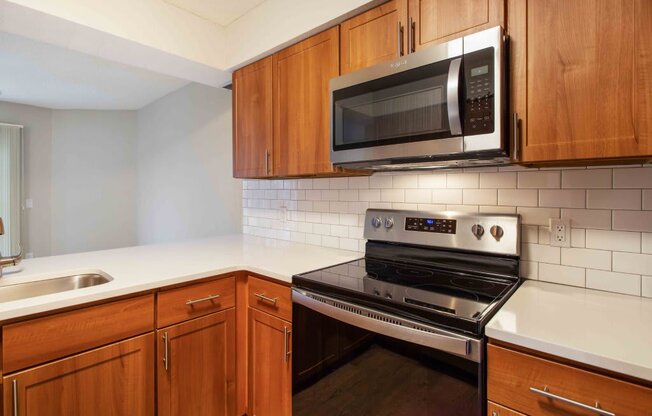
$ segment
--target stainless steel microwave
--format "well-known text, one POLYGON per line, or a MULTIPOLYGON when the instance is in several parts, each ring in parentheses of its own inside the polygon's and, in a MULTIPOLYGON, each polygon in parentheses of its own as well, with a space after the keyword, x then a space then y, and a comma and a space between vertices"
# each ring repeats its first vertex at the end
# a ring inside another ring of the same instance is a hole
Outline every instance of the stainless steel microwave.
POLYGON ((389 169, 432 168, 456 165, 483 165, 509 163, 509 147, 506 131, 506 42, 501 26, 486 30, 412 53, 399 59, 360 70, 330 80, 331 112, 331 162, 337 165, 354 168, 389 169))

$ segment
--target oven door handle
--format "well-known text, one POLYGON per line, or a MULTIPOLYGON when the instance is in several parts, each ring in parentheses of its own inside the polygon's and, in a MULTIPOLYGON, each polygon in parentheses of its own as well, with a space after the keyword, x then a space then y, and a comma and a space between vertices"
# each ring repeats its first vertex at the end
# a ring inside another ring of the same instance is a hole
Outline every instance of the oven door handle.
POLYGON ((461 116, 461 111, 459 95, 459 86, 461 79, 461 69, 462 57, 451 60, 448 73, 447 86, 447 106, 450 131, 452 135, 462 135, 461 116))
POLYGON ((435 327, 392 315, 376 310, 353 304, 301 289, 292 288, 292 302, 301 305, 331 318, 383 335, 457 355, 476 362, 480 362, 481 341, 435 327))

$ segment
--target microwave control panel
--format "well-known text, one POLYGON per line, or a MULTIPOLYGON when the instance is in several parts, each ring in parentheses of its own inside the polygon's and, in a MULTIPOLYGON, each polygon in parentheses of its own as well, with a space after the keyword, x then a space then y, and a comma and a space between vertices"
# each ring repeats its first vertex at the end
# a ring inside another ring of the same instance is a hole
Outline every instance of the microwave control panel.
POLYGON ((495 117, 500 115, 495 114, 495 97, 494 93, 495 89, 494 48, 488 48, 482 50, 470 53, 464 55, 464 72, 465 94, 466 92, 464 111, 464 135, 471 135, 492 133, 494 130, 494 125, 495 117))
POLYGON ((424 218, 408 217, 405 220, 405 231, 414 231, 429 232, 449 234, 456 234, 456 220, 454 219, 424 218))

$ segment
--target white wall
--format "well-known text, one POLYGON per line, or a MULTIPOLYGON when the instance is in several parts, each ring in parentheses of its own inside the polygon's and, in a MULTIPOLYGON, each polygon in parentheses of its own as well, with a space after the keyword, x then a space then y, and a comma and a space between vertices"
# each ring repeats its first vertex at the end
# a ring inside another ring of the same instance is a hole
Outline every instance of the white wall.
POLYGON ((21 214, 23 217, 21 234, 24 246, 27 252, 32 252, 36 256, 46 256, 50 254, 51 186, 50 182, 51 166, 51 151, 52 133, 51 110, 43 108, 4 102, 0 101, 0 122, 24 125, 23 135, 24 149, 24 196, 33 199, 34 205, 32 209, 26 210, 21 214))
POLYGON ((242 201, 241 181, 232 178, 231 91, 191 84, 138 111, 139 130, 138 141, 138 242, 142 244, 174 240, 187 239, 241 231, 242 201))
POLYGON ((52 114, 51 188, 52 192, 51 243, 52 255, 136 245, 136 180, 137 170, 135 153, 137 134, 137 113, 132 111, 55 110, 52 114))

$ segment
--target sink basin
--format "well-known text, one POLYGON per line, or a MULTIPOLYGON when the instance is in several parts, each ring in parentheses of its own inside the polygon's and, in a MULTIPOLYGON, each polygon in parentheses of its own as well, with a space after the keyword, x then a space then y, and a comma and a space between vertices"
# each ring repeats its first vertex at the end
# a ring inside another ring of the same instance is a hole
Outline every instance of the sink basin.
POLYGON ((61 292, 100 285, 107 283, 113 280, 110 276, 97 273, 86 273, 53 278, 44 280, 28 282, 4 286, 0 286, 0 303, 12 301, 61 292))

